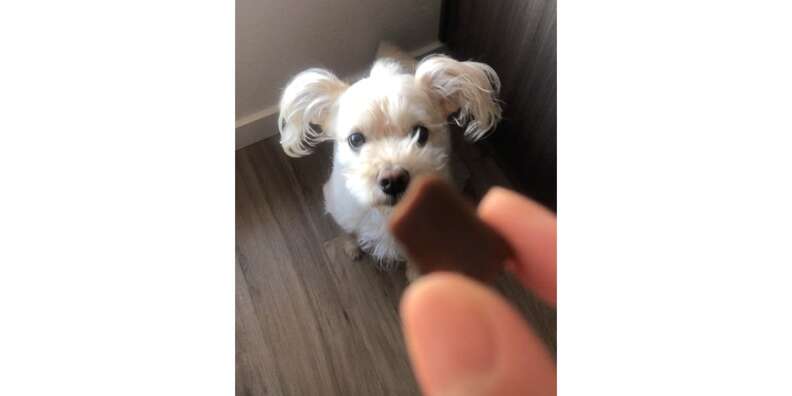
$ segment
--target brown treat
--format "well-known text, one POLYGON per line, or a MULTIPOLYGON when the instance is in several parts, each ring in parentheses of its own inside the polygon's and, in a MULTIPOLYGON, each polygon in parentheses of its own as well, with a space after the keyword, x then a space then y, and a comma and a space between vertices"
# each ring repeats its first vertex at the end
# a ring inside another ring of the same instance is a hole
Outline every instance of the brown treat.
POLYGON ((412 183, 402 200, 393 211, 389 223, 390 230, 406 251, 409 260, 417 265, 423 275, 435 271, 455 271, 485 281, 491 281, 503 267, 506 258, 512 256, 511 249, 504 239, 476 215, 474 207, 449 185, 437 177, 424 177, 412 183))

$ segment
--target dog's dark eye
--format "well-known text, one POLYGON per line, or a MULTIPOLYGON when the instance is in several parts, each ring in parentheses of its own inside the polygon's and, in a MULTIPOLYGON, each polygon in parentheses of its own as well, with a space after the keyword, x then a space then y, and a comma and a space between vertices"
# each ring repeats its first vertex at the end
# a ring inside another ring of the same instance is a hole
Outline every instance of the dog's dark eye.
POLYGON ((364 144, 366 140, 364 135, 363 134, 359 132, 355 132, 348 137, 348 142, 351 148, 356 149, 360 147, 364 144))
POLYGON ((416 125, 413 129, 412 136, 416 136, 417 134, 417 142, 419 146, 424 146, 426 143, 428 139, 428 135, 429 131, 428 130, 425 126, 421 125, 416 125))

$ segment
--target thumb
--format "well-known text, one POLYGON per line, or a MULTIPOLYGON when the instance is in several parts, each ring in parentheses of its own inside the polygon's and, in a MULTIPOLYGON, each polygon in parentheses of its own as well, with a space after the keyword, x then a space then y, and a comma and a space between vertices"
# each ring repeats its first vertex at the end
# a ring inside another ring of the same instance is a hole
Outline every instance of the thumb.
POLYGON ((556 391, 556 377, 554 363, 541 342, 527 326, 520 316, 499 296, 484 286, 463 276, 449 273, 435 273, 420 278, 407 289, 402 299, 400 308, 407 348, 417 379, 425 395, 554 395, 556 391))

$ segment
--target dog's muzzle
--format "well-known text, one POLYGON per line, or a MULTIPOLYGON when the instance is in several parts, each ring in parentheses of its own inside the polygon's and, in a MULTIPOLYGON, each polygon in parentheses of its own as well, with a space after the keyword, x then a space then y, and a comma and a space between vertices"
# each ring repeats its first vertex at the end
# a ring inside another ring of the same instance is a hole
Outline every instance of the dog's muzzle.
POLYGON ((404 168, 397 167, 386 169, 381 171, 378 178, 378 183, 382 192, 386 195, 388 204, 391 205, 395 205, 406 190, 409 184, 410 179, 410 175, 404 168))

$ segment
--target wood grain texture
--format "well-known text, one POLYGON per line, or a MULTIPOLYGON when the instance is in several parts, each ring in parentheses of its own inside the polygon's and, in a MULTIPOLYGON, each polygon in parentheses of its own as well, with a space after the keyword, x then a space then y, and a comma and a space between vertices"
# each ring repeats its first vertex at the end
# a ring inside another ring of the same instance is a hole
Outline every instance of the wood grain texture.
MULTIPOLYGON (((314 155, 298 159, 287 158, 275 138, 270 138, 237 152, 236 165, 236 394, 241 395, 409 395, 419 393, 404 347, 398 312, 398 301, 407 283, 402 272, 387 273, 379 272, 368 258, 353 263, 342 251, 340 230, 324 212, 322 186, 329 176, 332 144, 320 145, 314 155)), ((523 290, 509 276, 502 276, 495 286, 521 311, 554 354, 555 348, 555 313, 523 290)), ((477 199, 493 184, 509 186, 493 158, 481 153, 478 146, 454 142, 469 178, 467 190, 470 196, 477 199)))
POLYGON ((500 77, 502 85, 503 119, 496 131, 486 142, 498 153, 496 157, 509 178, 521 192, 538 200, 551 209, 556 210, 556 0, 502 0, 489 2, 472 0, 445 0, 441 37, 446 41, 450 53, 459 59, 470 59, 486 63, 493 67, 500 77))

